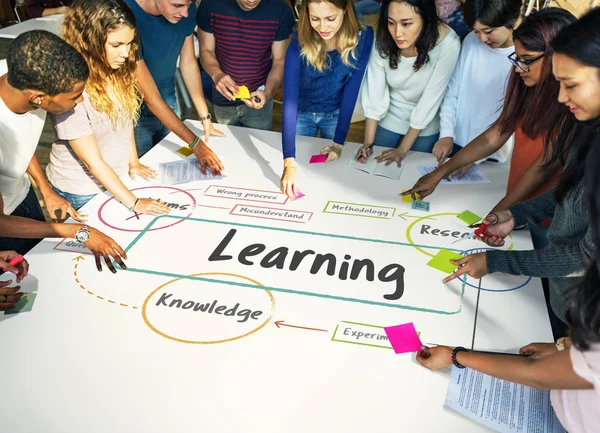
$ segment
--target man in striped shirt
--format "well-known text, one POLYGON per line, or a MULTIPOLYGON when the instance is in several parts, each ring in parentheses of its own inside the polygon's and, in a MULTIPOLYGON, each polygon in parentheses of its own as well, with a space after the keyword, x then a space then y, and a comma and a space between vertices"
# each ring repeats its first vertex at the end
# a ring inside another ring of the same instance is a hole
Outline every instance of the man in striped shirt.
POLYGON ((285 55, 294 21, 291 9, 283 0, 202 0, 198 9, 197 22, 199 29, 201 57, 202 65, 214 82, 213 95, 214 110, 218 123, 268 130, 272 128, 272 94, 282 83, 285 55), (238 100, 234 96, 243 84, 250 90, 250 98, 238 100))

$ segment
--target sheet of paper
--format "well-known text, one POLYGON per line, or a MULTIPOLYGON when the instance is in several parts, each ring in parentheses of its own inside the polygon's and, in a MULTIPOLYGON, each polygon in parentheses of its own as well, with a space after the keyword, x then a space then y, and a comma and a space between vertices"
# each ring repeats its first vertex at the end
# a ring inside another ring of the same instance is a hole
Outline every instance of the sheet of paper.
POLYGON ((457 215, 457 219, 458 218, 464 222, 469 226, 481 220, 482 218, 474 213, 468 210, 465 210, 457 215))
POLYGON ((393 163, 387 166, 383 163, 378 163, 375 167, 373 174, 377 176, 380 176, 396 180, 399 180, 403 169, 403 166, 398 167, 396 163, 393 163))
POLYGON ((419 335, 416 331, 413 322, 384 328, 390 342, 396 354, 420 351, 423 345, 420 340, 419 335))
POLYGON ((36 293, 32 292, 28 293, 24 293, 20 300, 16 303, 14 308, 6 311, 5 310, 5 314, 15 314, 28 312, 32 310, 34 302, 36 297, 36 293))
POLYGON ((348 160, 347 166, 366 172, 370 174, 373 174, 377 164, 377 161, 371 156, 363 163, 356 161, 353 157, 348 160))
MULTIPOLYGON (((412 196, 410 195, 403 195, 405 196, 401 196, 402 202, 407 203, 412 203, 413 201, 412 196)), ((402 193, 407 192, 403 188, 402 193)))
POLYGON ((566 431, 561 425, 550 403, 550 391, 543 391, 495 378, 471 369, 460 369, 453 367, 445 402, 446 406, 483 425, 502 433, 565 433, 566 431))
POLYGON ((448 274, 452 273, 457 267, 457 266, 451 263, 450 260, 459 260, 464 257, 460 254, 446 249, 442 249, 426 264, 429 266, 448 274))
POLYGON ((412 209, 427 212, 431 211, 430 210, 430 202, 421 200, 417 200, 412 202, 412 206, 411 207, 412 209))
POLYGON ((196 159, 187 159, 159 164, 159 172, 161 180, 161 184, 166 185, 172 185, 203 180, 218 179, 223 177, 213 175, 209 168, 206 169, 206 175, 201 172, 200 167, 200 162, 196 159))
MULTIPOLYGON (((453 176, 450 180, 444 179, 439 184, 480 184, 489 183, 491 182, 487 179, 478 166, 474 166, 460 179, 458 179, 458 175, 453 176)), ((434 171, 438 166, 418 166, 417 169, 421 175, 425 175, 430 173, 434 171)))

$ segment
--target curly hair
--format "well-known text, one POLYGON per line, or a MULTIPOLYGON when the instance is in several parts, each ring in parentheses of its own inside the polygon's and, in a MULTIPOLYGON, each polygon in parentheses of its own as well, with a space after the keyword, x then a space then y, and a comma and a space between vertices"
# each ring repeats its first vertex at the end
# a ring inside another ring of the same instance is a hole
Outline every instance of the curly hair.
POLYGON ((86 61, 72 46, 56 35, 47 31, 35 30, 20 34, 10 45, 7 56, 8 78, 8 83, 13 87, 20 90, 28 89, 41 91, 50 96, 55 96, 61 93, 69 93, 77 83, 84 82, 88 79, 89 71, 86 61))
POLYGON ((342 24, 337 34, 336 49, 341 55, 342 62, 346 65, 350 65, 350 57, 356 60, 355 50, 358 44, 358 32, 364 27, 357 18, 353 1, 351 0, 307 0, 300 5, 298 31, 298 39, 301 49, 301 54, 307 61, 311 65, 316 69, 321 72, 327 67, 327 51, 324 41, 318 33, 311 27, 308 7, 310 3, 325 2, 332 3, 335 7, 344 11, 344 15, 342 24))
POLYGON ((90 74, 86 89, 91 105, 97 110, 108 115, 115 126, 121 121, 137 121, 142 98, 139 83, 136 63, 139 57, 140 45, 137 32, 131 45, 128 58, 120 68, 115 70, 108 63, 106 57, 105 46, 109 32, 120 29, 124 26, 135 30, 136 22, 134 14, 122 0, 76 0, 70 7, 62 25, 62 32, 63 38, 80 52, 89 64, 90 74))
POLYGON ((429 61, 429 53, 435 46, 439 37, 439 25, 441 22, 439 18, 434 0, 383 0, 377 25, 376 40, 376 46, 381 57, 385 58, 389 58, 389 64, 391 69, 396 69, 400 60, 400 51, 395 41, 388 28, 389 8, 390 4, 394 2, 399 3, 405 3, 418 13, 423 22, 423 26, 415 44, 417 55, 413 68, 416 72, 429 61))

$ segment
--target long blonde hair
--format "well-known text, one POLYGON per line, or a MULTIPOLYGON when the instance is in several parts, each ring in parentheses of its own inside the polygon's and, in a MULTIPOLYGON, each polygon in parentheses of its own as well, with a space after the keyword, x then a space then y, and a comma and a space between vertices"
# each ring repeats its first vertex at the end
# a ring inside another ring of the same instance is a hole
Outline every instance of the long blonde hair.
POLYGON ((346 65, 351 65, 351 58, 356 61, 357 57, 355 52, 359 41, 358 36, 359 31, 365 27, 358 20, 355 10, 353 0, 307 0, 300 5, 298 31, 298 39, 301 50, 301 54, 311 66, 321 72, 328 66, 327 61, 328 57, 325 42, 318 32, 313 29, 310 22, 310 16, 308 7, 310 3, 327 2, 344 11, 343 21, 341 26, 336 35, 336 49, 341 55, 342 62, 346 65))
POLYGON ((76 0, 70 7, 62 25, 62 37, 71 45, 80 52, 87 62, 91 73, 85 87, 92 106, 100 112, 107 114, 114 126, 123 121, 129 121, 136 122, 139 116, 139 110, 142 100, 139 84, 136 62, 139 56, 139 42, 137 31, 129 51, 129 56, 121 67, 116 70, 112 69, 106 58, 105 47, 108 33, 123 26, 135 29, 136 22, 133 13, 122 0, 76 0))

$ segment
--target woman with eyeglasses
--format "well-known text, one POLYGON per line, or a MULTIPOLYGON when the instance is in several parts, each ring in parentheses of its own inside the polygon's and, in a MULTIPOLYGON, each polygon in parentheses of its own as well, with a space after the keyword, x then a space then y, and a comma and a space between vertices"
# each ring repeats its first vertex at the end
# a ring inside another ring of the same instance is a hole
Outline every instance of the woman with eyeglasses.
MULTIPOLYGON (((537 270, 547 267, 554 261, 554 273, 576 273, 581 276, 561 279, 570 281, 570 288, 563 299, 565 315, 570 327, 570 338, 554 343, 534 343, 521 348, 519 356, 497 355, 472 352, 461 347, 451 348, 443 346, 425 349, 417 354, 417 361, 427 368, 436 371, 454 364, 458 368, 468 367, 499 378, 540 389, 551 389, 551 402, 558 418, 565 429, 571 433, 590 433, 598 431, 600 424, 600 289, 600 231, 600 91, 600 8, 596 8, 564 30, 552 41, 554 74, 560 85, 559 101, 568 107, 578 121, 575 129, 562 131, 555 154, 566 158, 565 172, 557 189, 512 209, 514 222, 553 215, 554 219, 549 237, 558 242, 542 255, 531 252, 496 251, 497 255, 514 256, 516 266, 521 270, 537 261, 537 270), (584 263, 589 266, 583 278, 584 263), (556 222, 560 226, 552 231, 556 222), (567 135, 573 138, 565 142, 567 135), (573 143, 567 147, 560 144, 573 143)), ((497 225, 494 229, 500 229, 505 222, 497 225)))
MULTIPOLYGON (((472 141, 453 157, 433 172, 420 178, 413 188, 404 193, 423 198, 431 194, 442 179, 463 168, 498 151, 514 132, 514 147, 512 155, 506 195, 491 211, 504 209, 525 199, 535 197, 557 185, 561 166, 558 162, 547 164, 550 157, 553 142, 563 127, 568 128, 573 121, 567 109, 557 101, 559 85, 552 75, 552 50, 550 42, 559 31, 576 20, 572 14, 564 10, 552 8, 533 13, 513 32, 515 51, 508 59, 515 67, 510 77, 501 114, 498 120, 484 132, 472 141)), ((547 244, 544 226, 532 225, 531 229, 535 247, 542 248, 547 244)))

